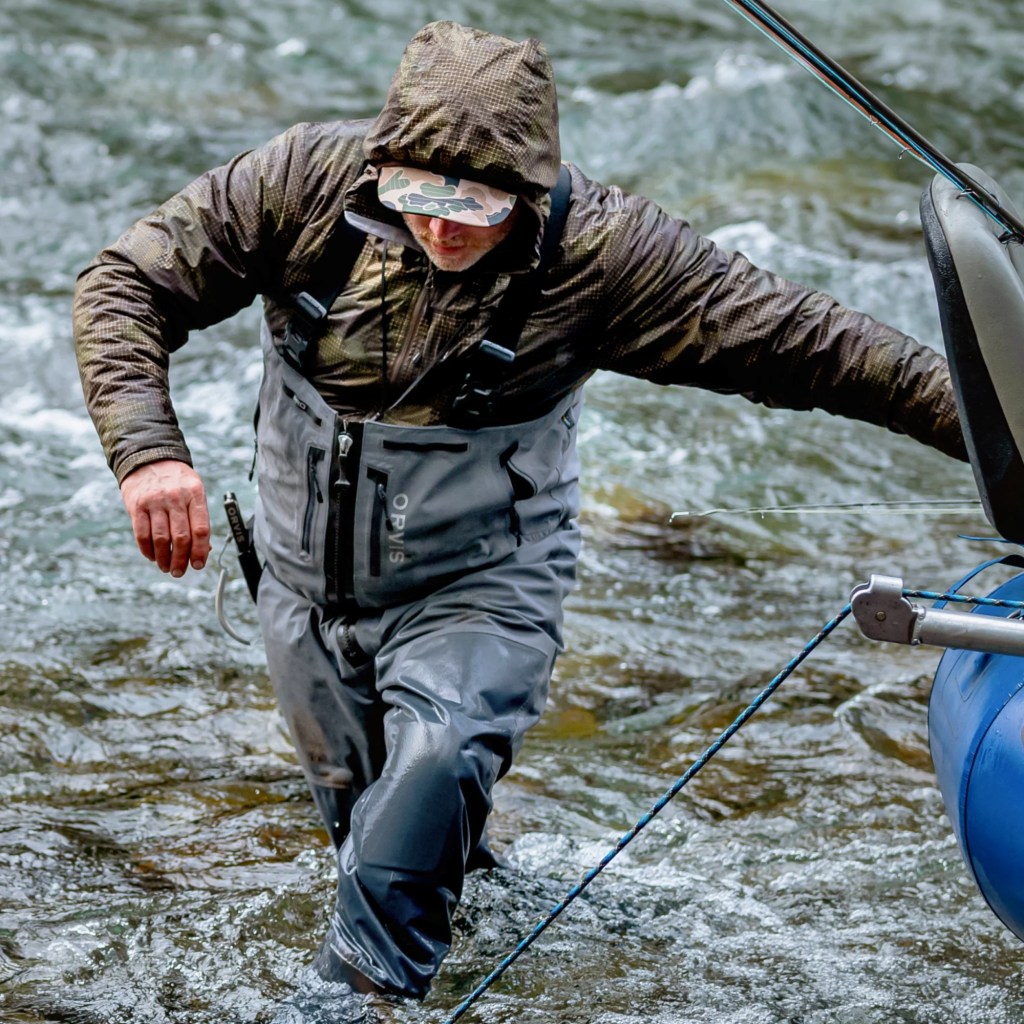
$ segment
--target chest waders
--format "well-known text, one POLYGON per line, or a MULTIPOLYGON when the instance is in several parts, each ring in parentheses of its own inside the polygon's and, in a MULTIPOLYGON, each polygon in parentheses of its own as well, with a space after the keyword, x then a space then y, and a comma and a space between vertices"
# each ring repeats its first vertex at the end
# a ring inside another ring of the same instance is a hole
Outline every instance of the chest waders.
POLYGON ((338 895, 316 968, 327 978, 354 981, 363 976, 382 989, 416 997, 424 995, 451 942, 450 920, 467 870, 479 856, 494 783, 508 770, 527 730, 543 712, 553 663, 562 646, 562 603, 572 586, 579 545, 576 428, 583 396, 571 393, 543 415, 522 424, 486 425, 490 396, 500 387, 528 312, 518 300, 516 323, 491 332, 471 362, 451 415, 456 425, 420 427, 342 421, 263 326, 264 371, 258 420, 256 546, 266 565, 259 586, 258 612, 272 681, 318 807, 338 853, 338 895))

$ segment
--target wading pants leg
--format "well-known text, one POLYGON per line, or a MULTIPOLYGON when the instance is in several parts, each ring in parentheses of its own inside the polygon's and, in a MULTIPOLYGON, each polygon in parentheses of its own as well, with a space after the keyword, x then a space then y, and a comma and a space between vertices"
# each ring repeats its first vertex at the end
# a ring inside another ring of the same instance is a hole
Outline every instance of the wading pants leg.
POLYGON ((562 602, 573 584, 579 533, 573 527, 521 547, 496 566, 474 572, 418 601, 353 619, 332 618, 264 572, 258 604, 271 677, 315 798, 338 849, 338 892, 325 950, 384 990, 418 997, 424 995, 451 943, 450 917, 461 894, 467 860, 480 843, 495 781, 507 771, 525 733, 543 711, 555 657, 561 648, 562 602))

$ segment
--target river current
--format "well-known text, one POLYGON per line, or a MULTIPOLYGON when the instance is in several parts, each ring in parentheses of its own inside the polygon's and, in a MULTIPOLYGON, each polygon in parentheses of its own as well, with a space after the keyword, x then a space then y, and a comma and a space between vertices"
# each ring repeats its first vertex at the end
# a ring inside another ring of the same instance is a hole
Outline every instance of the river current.
MULTIPOLYGON (((598 179, 642 193, 763 266, 819 287, 941 349, 942 341, 916 208, 930 175, 716 0, 485 0, 425 6, 402 0, 282 0, 268 5, 236 0, 5 0, 0 8, 0 884, 0 1020, 27 1024, 252 1024, 269 1020, 317 948, 333 891, 333 862, 273 702, 259 642, 245 648, 223 634, 214 617, 215 567, 173 582, 140 557, 82 401, 69 330, 74 276, 105 243, 199 173, 298 121, 374 114, 405 43, 421 23, 443 16, 547 43, 560 82, 564 156, 598 179)), ((980 511, 899 514, 873 507, 831 513, 675 515, 712 509, 977 497, 969 468, 885 431, 819 414, 769 410, 732 398, 603 376, 591 383, 582 426, 585 549, 547 715, 496 792, 491 836, 513 870, 472 876, 456 924, 456 943, 426 1003, 400 1008, 399 1022, 439 1021, 630 827, 872 572, 900 575, 912 586, 941 589, 1002 548, 965 537, 992 533, 980 511)), ((963 866, 929 761, 926 702, 939 651, 875 645, 846 622, 473 1009, 467 1020, 524 1024, 1021 1024, 1024 1020, 1024 949, 989 911, 963 866)), ((786 1, 781 12, 955 159, 982 164, 1019 202, 1024 193, 1020 0, 786 1)), ((228 534, 215 498, 230 489, 250 508, 251 414, 260 375, 255 309, 195 336, 172 364, 175 404, 212 498, 218 551, 228 534)), ((240 633, 255 635, 255 614, 229 554, 228 613, 240 633)))

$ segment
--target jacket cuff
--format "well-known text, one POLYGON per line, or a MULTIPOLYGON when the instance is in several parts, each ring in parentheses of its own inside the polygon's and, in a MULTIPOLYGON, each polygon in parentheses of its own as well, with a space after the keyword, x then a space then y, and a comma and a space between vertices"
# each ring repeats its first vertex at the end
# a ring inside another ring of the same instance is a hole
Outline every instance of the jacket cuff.
POLYGON ((119 459, 115 457, 111 462, 111 466, 119 486, 123 483, 124 478, 134 470, 144 465, 161 460, 171 459, 185 463, 191 467, 193 464, 191 454, 185 446, 162 446, 132 453, 119 459))

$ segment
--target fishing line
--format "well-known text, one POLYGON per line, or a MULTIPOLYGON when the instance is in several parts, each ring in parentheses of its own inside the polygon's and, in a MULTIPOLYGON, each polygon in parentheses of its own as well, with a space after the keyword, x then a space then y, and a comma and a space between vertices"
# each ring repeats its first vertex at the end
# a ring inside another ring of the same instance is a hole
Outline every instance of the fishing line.
POLYGON ((948 180, 1008 232, 1005 240, 1024 241, 1024 222, 1000 203, 991 193, 946 156, 840 65, 818 48, 772 8, 758 0, 723 0, 727 4, 821 81, 833 92, 909 153, 948 180))
POLYGON ((708 517, 725 514, 742 515, 758 514, 762 516, 769 514, 845 514, 851 511, 869 510, 886 514, 903 514, 948 515, 977 512, 981 507, 981 502, 975 499, 964 498, 960 499, 914 499, 887 501, 866 501, 817 504, 803 504, 738 508, 713 508, 701 511, 693 510, 673 512, 670 517, 670 522, 677 518, 690 517, 708 517))
MULTIPOLYGON (((753 716, 792 673, 852 613, 852 603, 847 603, 762 690, 744 710, 693 763, 690 767, 615 844, 595 867, 588 870, 581 879, 448 1016, 442 1024, 455 1024, 470 1008, 542 934, 616 857, 708 763, 753 716)), ((904 588, 903 596, 1024 610, 1024 602, 904 588)))

